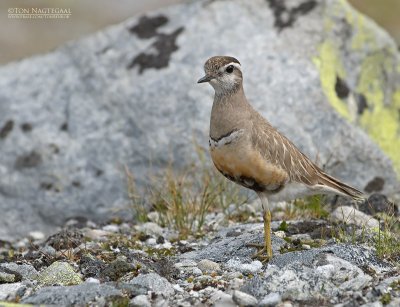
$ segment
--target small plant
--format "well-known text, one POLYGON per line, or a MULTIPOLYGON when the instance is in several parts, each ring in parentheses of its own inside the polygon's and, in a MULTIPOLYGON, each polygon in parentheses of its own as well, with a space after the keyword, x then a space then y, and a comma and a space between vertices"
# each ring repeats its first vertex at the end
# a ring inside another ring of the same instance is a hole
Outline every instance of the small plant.
POLYGON ((322 195, 314 195, 301 198, 297 199, 290 203, 282 210, 284 214, 284 218, 288 220, 297 219, 326 219, 329 215, 328 211, 325 208, 325 197, 322 195))
POLYGON ((149 176, 150 185, 142 194, 138 193, 133 175, 126 169, 129 196, 131 200, 134 213, 139 222, 147 221, 148 207, 159 213, 159 223, 161 226, 170 227, 179 231, 181 238, 185 238, 190 234, 202 234, 206 229, 206 215, 212 212, 223 212, 229 219, 228 208, 233 202, 237 207, 247 202, 247 197, 241 192, 238 186, 230 182, 217 172, 214 168, 207 165, 205 161, 205 154, 203 149, 197 147, 197 151, 200 163, 192 163, 181 171, 175 171, 171 165, 164 170, 159 176, 149 176))
POLYGON ((395 217, 392 213, 391 215, 385 214, 381 214, 377 216, 380 221, 380 226, 378 231, 374 238, 376 251, 378 256, 383 259, 390 260, 397 262, 400 261, 400 222, 398 217, 395 217))

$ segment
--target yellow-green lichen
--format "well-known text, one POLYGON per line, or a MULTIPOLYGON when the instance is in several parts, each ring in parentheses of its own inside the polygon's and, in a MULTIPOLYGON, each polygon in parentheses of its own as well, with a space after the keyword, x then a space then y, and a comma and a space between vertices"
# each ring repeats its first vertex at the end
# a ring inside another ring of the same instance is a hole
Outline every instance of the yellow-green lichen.
POLYGON ((336 80, 337 76, 344 78, 345 76, 345 72, 341 63, 340 58, 337 51, 335 46, 331 41, 327 40, 319 46, 319 57, 316 57, 312 60, 320 72, 321 84, 324 92, 327 96, 330 102, 337 112, 347 119, 350 119, 350 114, 346 103, 337 96, 335 89, 336 80))
POLYGON ((356 119, 359 124, 392 160, 395 169, 400 179, 400 156, 399 152, 400 144, 400 85, 395 86, 394 80, 398 79, 394 75, 400 73, 400 65, 395 48, 389 43, 378 46, 376 35, 381 35, 371 23, 362 15, 348 5, 346 1, 343 0, 333 6, 324 21, 325 40, 321 43, 318 49, 318 57, 313 60, 320 73, 321 85, 324 92, 334 109, 346 119, 352 121, 356 119), (352 52, 364 57, 360 64, 360 71, 348 71, 341 58, 341 51, 335 46, 343 46, 343 42, 334 36, 336 21, 344 19, 351 28, 352 37, 347 48, 352 52), (356 87, 351 89, 351 93, 347 101, 341 99, 336 95, 335 86, 337 77, 346 80, 346 76, 354 74, 356 73, 356 87), (355 95, 363 95, 368 105, 358 117, 354 118, 354 111, 350 110, 351 106, 350 99, 354 99, 355 95))

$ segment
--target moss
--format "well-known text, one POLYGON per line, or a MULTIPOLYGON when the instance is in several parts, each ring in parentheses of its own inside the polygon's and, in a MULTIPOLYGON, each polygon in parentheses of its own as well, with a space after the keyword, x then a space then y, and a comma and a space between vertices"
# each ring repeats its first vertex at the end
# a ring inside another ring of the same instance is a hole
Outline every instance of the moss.
POLYGON ((279 231, 283 231, 287 232, 288 230, 288 226, 286 222, 287 221, 282 221, 278 228, 279 231))
POLYGON ((386 293, 382 295, 380 299, 380 302, 384 305, 386 305, 390 303, 391 301, 391 297, 390 293, 386 293))

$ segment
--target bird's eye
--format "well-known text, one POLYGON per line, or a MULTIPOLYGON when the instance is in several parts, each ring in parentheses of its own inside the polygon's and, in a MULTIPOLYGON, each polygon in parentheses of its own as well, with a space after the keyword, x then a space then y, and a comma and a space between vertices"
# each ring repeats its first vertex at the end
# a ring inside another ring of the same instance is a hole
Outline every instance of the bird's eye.
POLYGON ((227 74, 228 73, 232 73, 234 69, 234 66, 233 65, 229 65, 226 69, 227 74))

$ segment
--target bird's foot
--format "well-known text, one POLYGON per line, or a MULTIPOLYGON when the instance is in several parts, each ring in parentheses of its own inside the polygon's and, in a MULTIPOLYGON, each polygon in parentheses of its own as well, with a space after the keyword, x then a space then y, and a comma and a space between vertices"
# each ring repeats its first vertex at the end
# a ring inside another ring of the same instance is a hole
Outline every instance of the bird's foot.
POLYGON ((262 244, 253 243, 249 243, 245 245, 248 247, 252 247, 258 249, 258 250, 252 257, 252 259, 256 259, 262 262, 262 263, 266 263, 270 261, 272 258, 272 251, 269 251, 266 246, 262 244))

